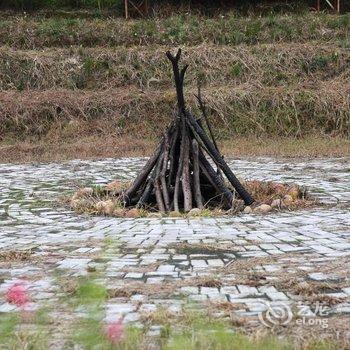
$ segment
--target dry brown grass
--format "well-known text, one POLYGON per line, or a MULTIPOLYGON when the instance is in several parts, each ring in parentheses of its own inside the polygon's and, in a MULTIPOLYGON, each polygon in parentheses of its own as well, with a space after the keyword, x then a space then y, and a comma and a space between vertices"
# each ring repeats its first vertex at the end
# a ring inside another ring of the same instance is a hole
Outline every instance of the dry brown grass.
POLYGON ((5 251, 0 251, 0 262, 23 262, 28 261, 32 259, 33 251, 31 250, 9 250, 5 251))
POLYGON ((222 287, 223 283, 215 276, 209 276, 211 275, 207 276, 199 277, 192 279, 194 280, 190 281, 190 285, 200 287, 212 287, 217 288, 222 287))
POLYGON ((258 155, 289 156, 346 156, 350 154, 349 125, 350 93, 348 81, 350 69, 347 51, 349 17, 310 14, 267 17, 238 17, 234 14, 225 13, 225 18, 215 16, 211 18, 189 15, 185 22, 182 17, 156 18, 146 21, 125 21, 121 19, 94 18, 71 14, 68 19, 40 14, 28 16, 10 16, 0 13, 0 41, 7 45, 0 47, 0 162, 45 161, 79 158, 117 157, 150 154, 158 137, 170 121, 176 97, 172 85, 171 71, 164 55, 164 42, 185 45, 184 58, 191 65, 186 83, 189 105, 195 110, 195 97, 197 79, 202 82, 208 110, 224 154, 236 156, 258 155))
MULTIPOLYGON (((0 47, 0 90, 23 90, 70 89, 103 90, 127 86, 132 86, 144 89, 162 89, 172 86, 171 71, 164 54, 169 47, 160 45, 155 47, 107 48, 48 48, 40 51, 30 50, 13 50, 6 47, 0 47)), ((268 86, 287 86, 295 84, 312 87, 320 82, 348 79, 350 75, 350 66, 346 49, 331 43, 310 42, 305 44, 295 43, 284 43, 261 45, 219 46, 211 44, 201 44, 200 46, 186 47, 184 54, 184 60, 191 65, 186 78, 186 86, 196 87, 198 78, 204 85, 226 85, 228 81, 234 86, 247 83, 268 86)))
POLYGON ((192 254, 218 254, 234 252, 239 249, 237 244, 231 244, 220 242, 214 244, 194 243, 180 242, 182 243, 178 243, 170 244, 168 247, 175 250, 177 254, 191 255, 192 254))
POLYGON ((186 83, 189 103, 194 110, 197 79, 202 80, 209 113, 224 153, 228 155, 323 156, 345 156, 350 154, 349 125, 350 94, 348 81, 350 69, 347 51, 349 17, 307 14, 260 17, 238 17, 233 13, 209 18, 195 15, 177 16, 125 22, 124 20, 71 13, 68 17, 43 14, 17 15, 0 14, 0 65, 0 161, 35 161, 139 155, 148 155, 152 150, 156 139, 170 121, 175 100, 169 66, 164 57, 165 43, 183 46, 185 59, 191 66, 186 83), (309 135, 332 135, 327 137, 309 135))
MULTIPOLYGON (((0 162, 5 163, 12 162, 16 163, 61 161, 75 159, 92 159, 110 157, 114 158, 148 156, 152 154, 157 143, 155 138, 150 139, 138 138, 131 135, 121 136, 102 134, 89 136, 80 135, 74 140, 62 135, 62 139, 53 141, 47 138, 36 140, 29 139, 21 141, 7 139, 0 144, 0 162)), ((236 157, 252 157, 261 156, 306 158, 329 157, 350 157, 350 140, 337 137, 325 137, 312 135, 302 138, 265 137, 267 138, 236 136, 220 142, 220 148, 225 156, 236 157)), ((110 129, 106 126, 105 134, 110 129)))
POLYGON ((75 140, 64 139, 54 142, 48 139, 39 141, 28 140, 24 141, 7 141, 0 144, 0 160, 2 163, 11 162, 18 163, 35 161, 40 162, 59 161, 75 159, 91 159, 113 157, 130 157, 149 156, 153 151, 156 144, 155 140, 141 139, 137 139, 131 135, 120 137, 113 135, 97 135, 93 136, 83 136, 79 137, 75 140))
MULTIPOLYGON (((10 91, 0 93, 0 134, 6 135, 16 134, 18 138, 25 137, 49 137, 54 140, 59 140, 64 134, 68 138, 76 138, 79 132, 98 135, 113 130, 116 135, 134 134, 140 137, 153 137, 160 134, 170 122, 176 98, 174 90, 154 91, 149 90, 142 92, 136 89, 121 89, 89 92, 61 90, 33 91, 21 93, 10 91)), ((296 86, 285 88, 260 86, 252 84, 233 86, 213 86, 203 91, 216 133, 224 139, 235 135, 298 136, 305 136, 315 133, 349 136, 350 128, 350 121, 348 113, 350 104, 350 88, 346 81, 321 83, 312 89, 296 86)), ((189 105, 195 106, 195 89, 188 89, 189 105)))
POLYGON ((234 260, 230 264, 219 270, 221 276, 234 274, 230 281, 235 284, 243 284, 253 286, 273 285, 280 291, 287 292, 298 296, 302 296, 304 300, 312 302, 318 301, 331 305, 336 304, 343 300, 336 297, 327 295, 324 293, 335 293, 350 285, 350 281, 347 275, 350 265, 350 261, 348 257, 320 262, 312 262, 312 254, 283 254, 283 256, 271 256, 259 258, 234 260), (326 274, 336 275, 340 277, 339 281, 321 281, 311 280, 308 275, 314 272, 322 272, 326 274), (274 272, 256 269, 265 265, 275 265, 280 269, 274 272), (304 265, 311 267, 307 272, 303 269, 304 265))
MULTIPOLYGON (((70 197, 66 197, 62 198, 62 202, 75 211, 80 214, 97 215, 132 218, 155 217, 160 218, 167 215, 174 218, 174 212, 160 213, 155 206, 150 206, 145 208, 129 207, 125 207, 123 200, 121 200, 122 194, 131 186, 132 181, 126 182, 115 180, 104 186, 100 186, 80 188, 70 197)), ((259 213, 266 213, 272 211, 293 210, 297 210, 314 207, 321 204, 318 200, 311 197, 304 188, 297 185, 286 184, 253 180, 255 181, 245 181, 244 185, 256 201, 248 208, 250 212, 259 213), (263 204, 269 209, 266 211, 260 209, 263 204), (277 199, 278 203, 274 203, 277 199)), ((237 199, 233 201, 231 209, 227 210, 222 209, 220 206, 216 207, 205 204, 205 208, 196 214, 181 212, 175 213, 175 217, 215 217, 230 216, 242 213, 245 209, 245 205, 241 199, 237 199)), ((210 253, 222 254, 222 253, 235 249, 224 244, 216 245, 192 245, 185 243, 181 243, 173 246, 174 249, 181 254, 210 253)))
POLYGON ((345 138, 335 137, 330 137, 318 135, 309 135, 302 138, 284 137, 242 137, 238 136, 229 140, 225 140, 221 142, 220 148, 225 155, 234 156, 260 156, 308 158, 327 157, 350 157, 350 140, 345 138))
POLYGON ((347 316, 338 316, 318 318, 317 321, 322 321, 317 324, 307 323, 308 319, 305 323, 298 322, 298 319, 293 319, 289 324, 281 326, 276 325, 272 328, 264 327, 255 317, 244 317, 236 315, 235 311, 241 307, 228 303, 224 303, 208 302, 205 309, 200 312, 185 310, 179 313, 170 312, 165 309, 143 314, 141 319, 147 325, 161 325, 179 330, 191 330, 194 323, 201 319, 207 322, 215 322, 215 320, 225 320, 228 329, 232 326, 236 332, 240 332, 246 335, 253 341, 260 341, 264 339, 273 339, 273 337, 287 341, 289 345, 288 349, 304 350, 315 349, 336 349, 343 350, 348 349, 350 345, 350 341, 348 325, 349 319, 347 316))
POLYGON ((263 339, 266 337, 276 336, 289 341, 293 349, 301 350, 320 349, 328 349, 347 350, 350 346, 350 340, 348 324, 350 319, 346 316, 338 316, 333 316, 333 317, 318 319, 328 325, 325 328, 322 324, 314 325, 306 323, 302 324, 298 324, 295 320, 285 326, 276 326, 271 329, 264 327, 258 322, 254 324, 247 319, 240 329, 249 336, 254 339, 263 339))
POLYGON ((159 284, 149 284, 142 281, 136 281, 134 282, 129 282, 125 283, 119 287, 115 288, 108 288, 108 294, 110 298, 119 297, 130 297, 136 294, 140 294, 151 297, 166 298, 174 295, 177 291, 184 283, 180 281, 181 282, 166 281, 159 284))

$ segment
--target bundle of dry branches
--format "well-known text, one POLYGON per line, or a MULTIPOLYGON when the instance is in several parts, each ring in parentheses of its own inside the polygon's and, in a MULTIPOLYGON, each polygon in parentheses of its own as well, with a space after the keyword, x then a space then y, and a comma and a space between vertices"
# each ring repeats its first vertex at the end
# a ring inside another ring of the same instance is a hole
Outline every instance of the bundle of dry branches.
POLYGON ((227 208, 231 207, 236 194, 242 198, 247 206, 255 201, 238 180, 224 160, 217 147, 205 110, 199 91, 197 98, 201 107, 202 117, 197 119, 186 107, 183 89, 185 75, 188 65, 180 69, 179 64, 181 53, 180 48, 175 57, 169 52, 165 53, 172 64, 177 96, 177 110, 173 120, 156 150, 129 189, 121 192, 119 196, 126 207, 135 206, 139 208, 143 207, 156 209, 161 212, 182 211, 188 212, 195 207, 201 209, 209 202, 217 207, 227 208), (206 155, 210 157, 216 166, 216 171, 207 159, 206 155), (203 122, 205 122, 209 131, 210 138, 204 129, 203 122), (224 179, 224 174, 232 187, 227 186, 224 179))

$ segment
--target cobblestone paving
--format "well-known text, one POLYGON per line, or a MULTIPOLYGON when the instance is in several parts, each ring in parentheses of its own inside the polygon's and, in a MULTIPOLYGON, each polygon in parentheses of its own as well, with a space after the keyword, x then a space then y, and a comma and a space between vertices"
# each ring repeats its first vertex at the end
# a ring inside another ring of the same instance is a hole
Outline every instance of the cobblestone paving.
MULTIPOLYGON (((53 306, 62 293, 62 281, 98 272, 98 279, 110 289, 126 289, 131 286, 137 286, 137 291, 130 294, 109 299, 105 306, 107 322, 124 316, 124 322, 138 322, 143 313, 153 312, 160 306, 177 313, 187 301, 228 302, 240 306, 235 309, 237 315, 254 316, 266 308, 266 301, 292 303, 299 301, 301 297, 292 292, 279 290, 274 275, 284 263, 291 266, 285 272, 306 271, 308 280, 319 281, 339 280, 343 284, 335 291, 324 292, 339 301, 332 307, 332 313, 350 314, 350 288, 343 283, 349 281, 347 276, 338 276, 341 268, 336 271, 328 271, 329 262, 341 261, 350 255, 350 159, 336 159, 298 161, 263 158, 245 160, 233 160, 229 163, 239 176, 255 179, 292 182, 307 186, 313 194, 321 199, 327 206, 294 212, 274 213, 267 215, 239 215, 234 217, 179 219, 174 218, 154 219, 125 219, 83 216, 75 214, 58 203, 59 196, 71 193, 77 186, 106 183, 116 178, 129 180, 135 177, 145 160, 140 158, 114 160, 110 159, 95 161, 73 161, 60 164, 25 165, 0 165, 0 252, 32 249, 33 253, 28 260, 20 261, 0 261, 0 314, 14 310, 14 306, 5 302, 4 292, 12 282, 23 279, 28 282, 33 300, 32 308, 48 304, 53 306), (263 286, 232 282, 235 276, 224 271, 223 266, 229 268, 236 261, 260 257, 260 262, 252 266, 253 271, 271 274, 269 283, 263 286), (181 251, 174 245, 185 242, 195 246, 229 246, 233 248, 226 251, 181 251), (220 287, 199 286, 193 280, 214 274, 220 281, 220 287), (163 293, 162 288, 171 285, 172 293, 163 293), (268 261, 270 257, 275 258, 272 263, 268 261)), ((56 307, 57 312, 64 311, 61 305, 56 307)), ((160 330, 153 328, 154 335, 160 330)))

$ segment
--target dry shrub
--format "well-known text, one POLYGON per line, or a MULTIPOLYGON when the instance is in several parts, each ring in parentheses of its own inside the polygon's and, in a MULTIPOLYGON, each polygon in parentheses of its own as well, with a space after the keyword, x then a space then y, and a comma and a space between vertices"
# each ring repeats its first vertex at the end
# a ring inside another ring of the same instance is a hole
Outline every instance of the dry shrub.
POLYGON ((245 185, 247 189, 252 195, 255 200, 259 202, 270 202, 276 198, 282 198, 287 195, 291 195, 294 200, 299 198, 306 197, 306 191, 303 192, 299 186, 279 183, 273 182, 268 182, 253 180, 255 181, 246 181, 245 185))

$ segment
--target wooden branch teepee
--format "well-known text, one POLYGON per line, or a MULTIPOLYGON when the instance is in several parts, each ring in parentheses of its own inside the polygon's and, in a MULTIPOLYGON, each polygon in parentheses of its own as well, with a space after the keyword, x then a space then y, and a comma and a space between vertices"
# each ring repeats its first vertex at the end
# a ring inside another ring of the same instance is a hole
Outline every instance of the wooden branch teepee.
POLYGON ((186 107, 183 88, 185 75, 188 65, 180 69, 179 64, 181 56, 180 48, 175 57, 169 52, 165 53, 172 65, 177 96, 177 109, 176 114, 155 152, 150 158, 129 189, 121 193, 121 198, 125 206, 129 207, 146 208, 161 211, 159 212, 182 211, 187 212, 194 208, 215 207, 228 209, 232 207, 234 198, 239 197, 244 201, 246 205, 251 205, 254 201, 250 194, 245 189, 226 163, 219 151, 215 141, 202 103, 200 94, 197 96, 200 102, 203 118, 196 118, 186 107), (210 132, 208 136, 203 124, 202 119, 210 132))

